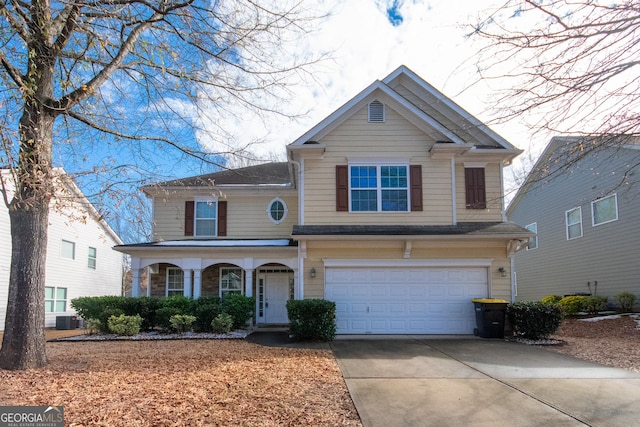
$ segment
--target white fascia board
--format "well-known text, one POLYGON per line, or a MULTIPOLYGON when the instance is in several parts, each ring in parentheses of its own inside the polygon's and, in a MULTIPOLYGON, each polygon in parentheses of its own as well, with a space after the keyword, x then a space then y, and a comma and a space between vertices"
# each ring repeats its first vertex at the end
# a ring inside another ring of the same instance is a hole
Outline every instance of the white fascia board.
POLYGON ((403 65, 383 79, 384 84, 389 84, 401 75, 407 76, 423 89, 436 98, 462 118, 466 120, 489 137, 497 142, 505 148, 509 150, 519 150, 505 139, 489 128, 483 123, 476 118, 443 94, 405 66, 403 65))
POLYGON ((472 258, 466 259, 462 258, 460 259, 323 259, 324 266, 327 267, 491 267, 494 258, 472 258))
POLYGON ((486 234, 438 235, 296 235, 292 236, 292 240, 297 241, 342 241, 354 241, 399 240, 404 241, 408 240, 417 241, 435 241, 458 240, 507 240, 525 238, 531 237, 532 233, 526 233, 512 233, 498 234, 494 233, 486 234))

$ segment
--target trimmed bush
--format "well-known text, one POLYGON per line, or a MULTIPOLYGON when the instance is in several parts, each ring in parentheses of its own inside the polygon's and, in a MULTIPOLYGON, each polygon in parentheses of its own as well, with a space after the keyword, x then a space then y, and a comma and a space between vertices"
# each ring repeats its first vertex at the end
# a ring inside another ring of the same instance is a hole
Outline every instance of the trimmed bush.
MULTIPOLYGON (((119 309, 123 313, 125 312, 123 308, 124 302, 123 302, 126 297, 118 296, 101 296, 97 297, 84 297, 76 298, 71 300, 71 306, 79 316, 86 320, 91 319, 101 319, 103 316, 103 312, 107 309, 119 309)), ((104 323, 106 324, 107 316, 104 323)))
POLYGON ((143 318, 142 329, 152 329, 155 325, 155 311, 160 305, 160 301, 158 298, 142 297, 137 298, 120 296, 100 296, 98 297, 84 297, 76 298, 71 301, 71 307, 76 311, 78 315, 86 320, 93 319, 99 319, 102 323, 102 331, 107 333, 107 321, 110 316, 123 314, 132 316, 139 315, 143 318))
POLYGON ((558 304, 561 306, 566 316, 567 315, 575 315, 582 310, 582 304, 585 296, 579 296, 576 295, 572 296, 568 296, 561 299, 558 304))
POLYGON ((173 308, 178 309, 181 313, 186 314, 190 314, 190 307, 193 300, 188 297, 181 295, 176 295, 161 299, 160 300, 160 308, 173 308))
POLYGON ((97 319, 87 319, 85 322, 85 327, 90 335, 96 334, 102 330, 102 326, 100 321, 97 319))
POLYGON ((105 308, 99 315, 98 319, 100 327, 101 332, 108 333, 110 332, 108 321, 113 316, 117 317, 125 315, 123 310, 119 308, 105 308))
POLYGON ((563 319, 563 311, 559 304, 551 304, 540 302, 525 302, 510 303, 507 308, 507 315, 514 331, 514 335, 530 339, 538 339, 547 337, 557 331, 563 319))
POLYGON ((108 327, 109 331, 118 335, 125 336, 132 336, 138 334, 140 330, 142 319, 139 315, 131 316, 123 315, 118 316, 113 316, 109 317, 108 322, 108 327))
POLYGON ((309 340, 332 341, 335 337, 337 326, 336 328, 335 314, 336 306, 334 302, 320 299, 308 299, 304 300, 289 300, 286 305, 290 324, 290 333, 293 340, 309 340))
POLYGON ((221 334, 225 334, 229 332, 232 328, 234 322, 232 316, 225 313, 221 313, 214 318, 211 323, 211 328, 214 333, 221 334))
POLYGON ((550 295, 543 297, 541 300, 542 303, 546 303, 557 304, 562 298, 562 296, 556 295, 550 295))
POLYGON ((170 330, 172 327, 170 320, 172 316, 185 314, 179 308, 175 307, 161 307, 156 311, 155 316, 156 321, 158 326, 166 330, 170 330))
POLYGON ((226 313, 232 316, 233 320, 233 328, 236 329, 245 328, 252 316, 255 308, 255 300, 253 297, 249 297, 239 294, 227 294, 222 301, 222 312, 226 313))
POLYGON ((131 315, 138 314, 143 318, 142 322, 141 329, 146 330, 151 330, 157 326, 156 317, 156 311, 161 305, 161 301, 159 298, 143 296, 144 297, 130 298, 132 302, 130 306, 133 312, 125 310, 125 314, 131 315))
POLYGON ((171 316, 170 321, 171 327, 177 332, 181 334, 193 329, 192 325, 196 321, 196 317, 189 315, 185 315, 179 314, 171 316))
POLYGON ((615 299, 619 306, 619 311, 624 313, 625 312, 632 312, 635 304, 636 299, 635 295, 629 292, 621 292, 615 295, 615 299))
POLYGON ((601 311, 606 311, 608 307, 607 297, 595 296, 585 296, 581 303, 581 311, 589 313, 597 313, 601 311))
POLYGON ((222 312, 221 301, 219 297, 201 297, 201 298, 193 300, 190 307, 190 314, 196 317, 194 325, 195 330, 202 332, 210 332, 213 319, 219 315, 222 312))

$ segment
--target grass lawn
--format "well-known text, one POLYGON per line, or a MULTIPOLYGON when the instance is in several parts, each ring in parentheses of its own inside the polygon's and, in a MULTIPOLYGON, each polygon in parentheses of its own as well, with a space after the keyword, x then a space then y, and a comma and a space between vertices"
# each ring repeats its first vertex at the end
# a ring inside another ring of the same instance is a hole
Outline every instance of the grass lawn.
MULTIPOLYGON (((48 365, 45 369, 22 371, 0 370, 0 405, 63 405, 65 412, 65 424, 71 426, 287 426, 311 425, 334 426, 361 426, 360 422, 339 369, 329 350, 290 349, 265 347, 239 340, 199 340, 195 341, 58 342, 47 343, 48 365)), ((79 332, 75 331, 48 331, 48 338, 79 332)))

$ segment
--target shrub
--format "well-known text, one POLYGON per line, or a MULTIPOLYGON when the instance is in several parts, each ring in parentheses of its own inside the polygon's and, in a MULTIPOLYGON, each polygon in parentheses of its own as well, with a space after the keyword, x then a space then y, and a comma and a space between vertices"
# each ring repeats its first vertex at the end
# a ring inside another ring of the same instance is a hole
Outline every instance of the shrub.
POLYGON ((197 331, 204 332, 210 332, 211 328, 212 320, 222 312, 220 297, 201 297, 198 299, 192 300, 190 308, 190 314, 196 317, 196 320, 194 326, 197 331))
POLYGON ((119 308, 105 308, 99 315, 97 319, 99 322, 101 332, 108 333, 110 332, 108 321, 113 316, 118 317, 124 315, 124 311, 119 308))
MULTIPOLYGON (((123 300, 127 297, 117 296, 100 296, 98 297, 84 297, 76 298, 71 300, 71 306, 79 316, 86 320, 91 319, 101 319, 103 312, 107 309, 120 309, 124 314, 123 305, 123 300)), ((105 319, 105 325, 108 318, 105 319)))
POLYGON ((161 307, 161 302, 160 298, 143 296, 144 297, 132 298, 131 306, 132 312, 125 310, 125 314, 131 315, 138 314, 143 318, 142 322, 141 329, 146 330, 151 330, 157 325, 156 316, 156 311, 161 307))
POLYGON ((336 332, 335 312, 336 306, 334 302, 320 299, 309 299, 305 300, 289 300, 287 303, 287 310, 290 323, 290 331, 291 335, 294 340, 313 340, 330 341, 334 339, 336 332))
POLYGON ((160 308, 174 308, 180 311, 180 313, 187 314, 190 312, 190 307, 193 300, 188 297, 181 295, 176 295, 161 299, 160 300, 160 308))
POLYGON ((172 328, 171 322, 170 320, 172 316, 185 314, 179 308, 175 307, 161 307, 156 311, 155 316, 156 322, 158 326, 164 329, 168 330, 172 328))
POLYGON ((595 296, 585 296, 581 303, 581 311, 584 311, 588 313, 596 313, 607 310, 608 306, 607 301, 607 297, 595 296))
POLYGON ((188 331, 192 331, 192 324, 196 321, 196 317, 189 315, 176 314, 170 317, 170 323, 172 328, 177 332, 181 334, 188 331))
POLYGON ((562 298, 562 296, 556 295, 550 295, 543 297, 541 300, 542 303, 546 303, 557 304, 562 298))
POLYGON ((222 311, 232 316, 233 320, 233 328, 237 329, 246 327, 248 321, 249 321, 253 314, 255 306, 255 300, 253 297, 249 297, 239 294, 227 294, 222 302, 222 311))
POLYGON ((109 317, 108 322, 108 330, 118 335, 125 336, 132 336, 138 334, 140 330, 142 319, 139 315, 131 316, 123 315, 118 316, 113 316, 109 317))
POLYGON ((229 332, 232 328, 234 321, 231 315, 225 313, 221 313, 214 318, 211 323, 211 328, 214 333, 225 334, 229 332))
POLYGON ((102 326, 100 320, 96 319, 87 319, 85 322, 85 327, 90 335, 95 334, 101 331, 102 330, 102 326))
POLYGON ((579 296, 575 295, 573 296, 567 296, 561 299, 558 304, 561 306, 566 316, 567 315, 574 315, 582 310, 582 303, 585 297, 586 296, 579 296))
POLYGON ((636 300, 636 296, 629 292, 621 292, 615 295, 615 301, 619 304, 619 308, 620 312, 629 312, 633 311, 633 308, 636 300))
POLYGON ((563 311, 558 304, 551 304, 540 302, 525 302, 510 303, 507 308, 507 315, 512 326, 516 336, 532 339, 537 339, 546 337, 554 333, 560 325, 563 318, 563 311))

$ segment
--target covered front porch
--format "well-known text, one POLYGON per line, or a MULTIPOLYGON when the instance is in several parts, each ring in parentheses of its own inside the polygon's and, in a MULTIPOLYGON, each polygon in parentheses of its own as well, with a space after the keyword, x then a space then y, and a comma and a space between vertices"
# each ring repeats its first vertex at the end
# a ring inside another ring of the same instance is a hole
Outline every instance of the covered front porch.
POLYGON ((301 299, 304 294, 302 280, 299 274, 298 247, 288 240, 198 241, 179 241, 117 246, 116 250, 129 254, 131 258, 132 283, 131 296, 168 297, 178 295, 196 299, 202 297, 218 297, 222 298, 231 293, 238 293, 250 297, 254 297, 256 301, 255 320, 257 324, 284 324, 288 322, 286 303, 289 299, 301 299))

